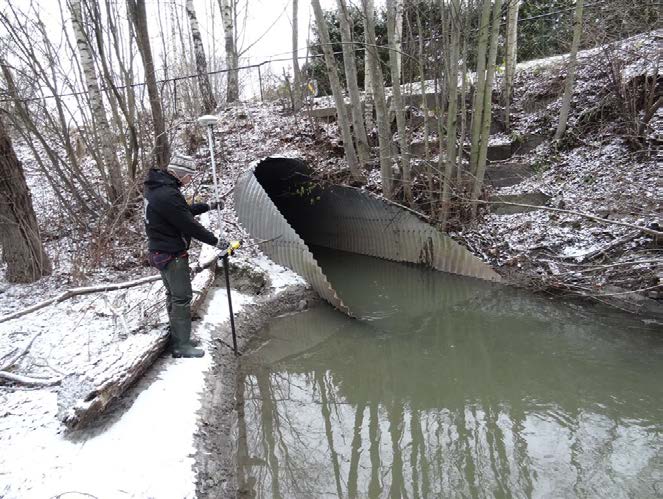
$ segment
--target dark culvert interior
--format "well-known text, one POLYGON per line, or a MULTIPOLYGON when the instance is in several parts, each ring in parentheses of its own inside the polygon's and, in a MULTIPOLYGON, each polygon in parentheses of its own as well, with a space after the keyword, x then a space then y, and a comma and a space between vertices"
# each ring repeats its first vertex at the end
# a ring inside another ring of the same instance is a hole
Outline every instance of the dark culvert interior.
POLYGON ((315 246, 311 240, 313 229, 317 223, 314 212, 315 200, 322 194, 322 189, 314 184, 311 179, 312 170, 303 160, 291 158, 268 158, 259 163, 255 170, 255 177, 278 209, 295 231, 313 251, 315 246))

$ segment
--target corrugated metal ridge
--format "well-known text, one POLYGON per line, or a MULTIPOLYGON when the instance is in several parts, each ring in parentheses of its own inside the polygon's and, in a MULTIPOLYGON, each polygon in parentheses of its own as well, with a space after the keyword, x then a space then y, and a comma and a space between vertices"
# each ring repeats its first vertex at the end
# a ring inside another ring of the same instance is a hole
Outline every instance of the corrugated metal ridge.
POLYGON ((305 243, 294 230, 280 212, 254 176, 254 169, 260 162, 252 163, 252 168, 240 176, 236 184, 234 198, 237 215, 240 222, 251 236, 260 240, 274 240, 261 245, 262 251, 276 262, 293 270, 301 276, 328 302, 348 315, 354 316, 350 310, 337 295, 305 243))
POLYGON ((366 191, 342 186, 333 186, 323 191, 313 206, 307 208, 309 218, 317 220, 315 224, 310 224, 302 235, 308 243, 397 261, 423 264, 435 269, 461 275, 475 277, 499 283, 502 278, 488 265, 452 239, 421 219, 410 211, 366 191))

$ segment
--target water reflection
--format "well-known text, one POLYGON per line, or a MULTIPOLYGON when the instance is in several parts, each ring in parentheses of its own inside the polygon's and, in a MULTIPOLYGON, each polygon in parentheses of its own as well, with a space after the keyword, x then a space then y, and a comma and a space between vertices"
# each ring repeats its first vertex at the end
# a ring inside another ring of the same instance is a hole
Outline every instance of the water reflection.
POLYGON ((238 487, 246 497, 655 497, 663 494, 663 342, 659 331, 647 330, 627 319, 595 315, 505 289, 477 285, 477 281, 458 279, 431 272, 443 279, 402 272, 402 266, 358 257, 347 279, 325 267, 344 299, 362 307, 371 321, 354 321, 326 306, 275 320, 265 332, 271 340, 244 360, 238 388, 238 487))

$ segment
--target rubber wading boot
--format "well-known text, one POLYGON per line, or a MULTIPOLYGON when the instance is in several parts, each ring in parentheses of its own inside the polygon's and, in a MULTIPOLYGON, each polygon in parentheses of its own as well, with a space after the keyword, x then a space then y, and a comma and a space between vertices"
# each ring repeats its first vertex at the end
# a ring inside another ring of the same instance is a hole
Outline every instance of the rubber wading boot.
POLYGON ((201 349, 195 348, 191 341, 190 334, 190 322, 185 323, 186 320, 173 320, 172 323, 171 334, 172 356, 176 358, 199 358, 204 356, 205 352, 201 349))
POLYGON ((172 352, 172 356, 175 358, 199 358, 204 357, 205 353, 202 349, 196 348, 190 344, 182 344, 184 345, 174 346, 172 352))
MULTIPOLYGON (((189 344, 194 347, 197 347, 201 345, 201 341, 196 337, 192 335, 189 340, 189 344)), ((173 338, 172 333, 169 339, 168 349, 172 351, 174 348, 175 342, 173 338)), ((169 332, 170 334, 170 329, 169 332)))

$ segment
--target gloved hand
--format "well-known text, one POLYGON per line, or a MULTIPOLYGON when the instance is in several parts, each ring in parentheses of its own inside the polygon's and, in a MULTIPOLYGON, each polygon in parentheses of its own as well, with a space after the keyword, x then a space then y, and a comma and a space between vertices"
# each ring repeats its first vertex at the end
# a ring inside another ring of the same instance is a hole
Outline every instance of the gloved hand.
POLYGON ((216 210, 218 206, 218 209, 223 210, 224 206, 224 203, 221 201, 210 201, 208 204, 210 211, 216 210))
POLYGON ((221 250, 224 251, 228 249, 229 245, 228 241, 221 237, 218 237, 218 241, 215 247, 221 250))

